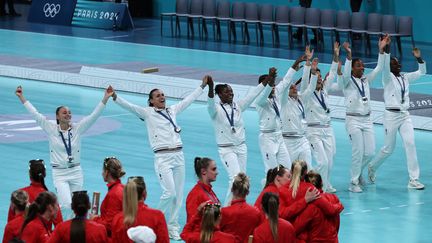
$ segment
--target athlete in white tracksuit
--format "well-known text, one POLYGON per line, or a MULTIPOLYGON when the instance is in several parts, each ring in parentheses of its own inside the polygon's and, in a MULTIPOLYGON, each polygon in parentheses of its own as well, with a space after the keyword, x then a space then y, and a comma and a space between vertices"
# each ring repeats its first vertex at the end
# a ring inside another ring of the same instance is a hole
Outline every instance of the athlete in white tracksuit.
MULTIPOLYGON (((328 90, 338 90, 337 84, 332 82, 335 79, 338 62, 333 61, 330 72, 326 79, 322 80, 320 72, 317 68, 317 61, 313 61, 311 69, 310 87, 303 91, 303 98, 305 102, 305 113, 308 128, 307 129, 307 138, 310 143, 312 150, 312 154, 317 164, 316 169, 322 177, 323 183, 323 190, 329 192, 336 192, 330 182, 330 176, 333 163, 333 157, 336 152, 336 145, 333 130, 331 126, 331 120, 330 115, 328 90), (317 87, 314 90, 313 87, 317 87)), ((308 79, 301 82, 308 83, 308 79)))
POLYGON ((176 116, 184 110, 203 93, 203 90, 207 84, 207 76, 205 76, 201 85, 176 105, 166 106, 164 94, 162 90, 154 89, 150 92, 148 102, 150 107, 144 107, 129 103, 115 93, 113 95, 113 100, 123 108, 143 119, 146 124, 149 142, 155 156, 154 161, 155 171, 160 183, 162 189, 162 193, 158 207, 167 217, 168 228, 170 238, 177 240, 179 239, 180 224, 178 223, 179 211, 182 204, 185 178, 185 164, 184 155, 182 149, 183 144, 180 135, 181 129, 176 120, 176 116))
POLYGON ((405 148, 409 178, 408 188, 419 189, 424 189, 424 185, 418 181, 419 179, 420 171, 414 139, 414 131, 411 119, 408 111, 410 102, 409 95, 409 86, 410 82, 414 81, 426 73, 426 65, 422 58, 418 49, 414 49, 413 53, 419 64, 419 68, 416 72, 400 74, 401 66, 396 58, 390 58, 390 54, 385 54, 385 62, 382 76, 382 80, 384 88, 384 95, 385 107, 383 125, 384 123, 385 134, 384 145, 369 165, 369 178, 371 182, 375 183, 375 172, 388 156, 390 156, 394 150, 397 132, 399 131, 405 148))
MULTIPOLYGON (((266 175, 268 170, 276 167, 281 164, 286 168, 291 168, 291 160, 283 139, 281 129, 282 125, 281 108, 281 102, 280 98, 287 88, 292 78, 295 73, 294 69, 290 68, 287 73, 279 84, 275 86, 274 83, 275 76, 272 77, 262 93, 258 96, 255 102, 257 111, 259 115, 259 125, 260 129, 259 138, 259 144, 262 156, 265 171, 264 175, 266 175)), ((270 75, 276 75, 275 74, 263 75, 260 78, 260 82, 262 81, 270 75)), ((277 72, 275 68, 273 72, 277 72)))
POLYGON ((346 115, 346 130, 349 136, 352 146, 351 179, 349 189, 352 192, 362 192, 361 186, 363 185, 362 172, 365 167, 371 160, 375 153, 375 140, 374 136, 373 123, 370 116, 371 112, 370 103, 370 89, 369 85, 381 71, 383 67, 384 60, 383 47, 384 49, 387 36, 379 42, 380 51, 377 66, 369 73, 364 76, 364 67, 363 62, 359 59, 352 60, 351 54, 351 50, 347 42, 343 44, 344 48, 347 53, 347 59, 344 68, 343 76, 338 78, 339 85, 343 88, 343 92, 345 97, 346 115))
POLYGON ((247 147, 245 143, 245 130, 242 116, 242 112, 246 110, 260 93, 264 90, 267 81, 264 81, 247 94, 244 98, 236 102, 232 101, 234 96, 232 89, 229 84, 220 84, 216 85, 214 90, 211 83, 209 83, 208 106, 208 111, 213 124, 221 162, 227 171, 229 177, 227 194, 226 195, 224 204, 227 205, 230 203, 232 196, 231 189, 234 178, 239 172, 246 172, 247 158, 247 147), (214 96, 214 92, 219 96, 220 101, 215 103, 214 96))
POLYGON ((81 140, 82 136, 94 123, 103 111, 108 100, 112 93, 112 87, 106 89, 105 94, 102 100, 96 107, 90 115, 85 117, 76 123, 71 123, 71 113, 67 106, 61 106, 57 108, 56 115, 57 123, 53 123, 37 111, 35 107, 28 101, 24 97, 22 87, 18 86, 16 90, 16 94, 27 110, 33 117, 37 123, 48 136, 50 156, 50 163, 52 167, 53 183, 56 189, 59 203, 62 210, 62 215, 69 218, 72 218, 71 202, 72 192, 83 190, 83 173, 80 165, 81 161, 81 140))
MULTIPOLYGON (((286 147, 290 155, 291 161, 300 160, 305 161, 308 165, 308 169, 312 170, 312 160, 310 144, 306 137, 306 132, 307 124, 305 114, 305 103, 302 92, 297 91, 297 84, 294 84, 291 77, 290 87, 288 91, 283 92, 281 99, 281 114, 283 123, 282 129, 282 133, 286 147)), ((310 70, 310 65, 306 65, 303 70, 302 80, 309 80, 310 70)), ((315 87, 307 87, 311 84, 306 82, 301 85, 305 87, 304 91, 308 88, 313 90, 315 87)), ((296 72, 292 67, 288 72, 296 72)))

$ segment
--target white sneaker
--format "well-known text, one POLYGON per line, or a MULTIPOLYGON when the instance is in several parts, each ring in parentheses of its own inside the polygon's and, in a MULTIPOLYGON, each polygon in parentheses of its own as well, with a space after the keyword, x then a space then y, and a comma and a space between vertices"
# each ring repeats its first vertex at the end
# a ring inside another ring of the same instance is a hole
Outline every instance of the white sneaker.
POLYGON ((375 183, 376 179, 376 172, 369 164, 368 169, 368 178, 370 183, 373 184, 375 183))
POLYGON ((363 192, 363 191, 360 186, 355 184, 351 183, 349 187, 349 191, 350 191, 354 193, 359 193, 363 192))
POLYGON ((417 180, 410 180, 408 184, 408 188, 413 189, 419 190, 423 190, 425 187, 424 185, 417 180))
POLYGON ((180 241, 181 239, 180 235, 179 235, 178 231, 174 230, 171 230, 167 233, 169 233, 169 238, 176 241, 180 241))
POLYGON ((326 192, 331 193, 335 193, 338 191, 330 185, 329 185, 326 190, 326 192))

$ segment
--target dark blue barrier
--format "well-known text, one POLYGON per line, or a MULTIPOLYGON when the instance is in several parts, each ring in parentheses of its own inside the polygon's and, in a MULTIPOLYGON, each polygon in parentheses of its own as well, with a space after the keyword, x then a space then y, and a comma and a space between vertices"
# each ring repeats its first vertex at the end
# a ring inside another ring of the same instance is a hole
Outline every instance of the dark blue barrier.
POLYGON ((75 7, 77 0, 33 0, 31 6, 28 18, 28 22, 34 22, 50 24, 65 25, 70 25, 71 23, 75 7))
POLYGON ((133 28, 133 23, 126 4, 122 4, 107 2, 99 2, 82 0, 78 0, 75 9, 72 21, 72 26, 77 26, 94 28, 109 29, 128 29, 133 28))

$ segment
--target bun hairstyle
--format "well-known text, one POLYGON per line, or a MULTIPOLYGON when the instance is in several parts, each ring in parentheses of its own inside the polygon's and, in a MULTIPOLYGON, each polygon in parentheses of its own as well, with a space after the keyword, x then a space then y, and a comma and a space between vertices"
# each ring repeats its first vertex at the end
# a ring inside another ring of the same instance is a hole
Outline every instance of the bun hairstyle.
POLYGON ((48 191, 48 188, 46 187, 44 179, 45 179, 46 175, 46 170, 45 165, 43 160, 39 159, 29 160, 29 171, 30 179, 36 182, 41 183, 45 190, 48 191))
POLYGON ((229 85, 227 84, 217 84, 215 87, 215 93, 219 95, 223 90, 229 87, 229 85))
POLYGON ((45 213, 48 208, 48 206, 53 205, 51 206, 57 207, 57 198, 54 193, 47 191, 40 193, 35 200, 29 207, 27 215, 24 221, 21 229, 21 233, 22 233, 28 223, 34 219, 38 214, 42 214, 45 213))
POLYGON ((273 237, 275 242, 279 241, 278 240, 278 220, 279 216, 278 215, 279 201, 279 197, 275 194, 270 192, 266 192, 263 196, 262 201, 262 206, 263 210, 268 217, 269 222, 273 237))
POLYGON ((11 193, 11 202, 17 210, 22 212, 26 210, 29 198, 28 193, 25 191, 21 190, 17 190, 11 193))
POLYGON ((280 165, 272 169, 269 169, 267 173, 266 179, 266 183, 264 187, 265 188, 272 183, 273 183, 277 176, 283 176, 286 172, 286 168, 282 165, 280 165))
POLYGON ((195 157, 194 162, 194 166, 195 172, 199 179, 203 178, 202 177, 201 172, 202 169, 207 169, 209 166, 212 159, 206 157, 200 158, 202 157, 195 157))
POLYGON ((241 172, 234 177, 234 179, 231 191, 232 191, 233 195, 238 196, 236 197, 244 198, 249 194, 250 182, 249 178, 245 173, 241 172))
POLYGON ((103 168, 106 171, 110 174, 113 179, 119 179, 127 173, 123 170, 123 168, 121 162, 121 161, 114 157, 108 157, 104 159, 103 168))
POLYGON ((70 242, 79 242, 86 243, 86 237, 85 222, 87 213, 91 206, 89 198, 87 191, 77 191, 73 193, 71 206, 76 216, 72 221, 70 231, 70 242))
POLYGON ((149 106, 152 107, 154 106, 151 102, 150 100, 153 98, 153 93, 158 90, 160 89, 154 88, 156 89, 152 89, 149 94, 148 103, 149 106))
POLYGON ((146 192, 146 185, 142 176, 134 176, 128 178, 128 181, 124 188, 123 195, 123 203, 124 225, 128 227, 132 226, 135 221, 138 208, 138 201, 142 200, 145 192, 146 192))
POLYGON ((314 185, 317 189, 322 189, 323 185, 323 183, 321 175, 317 172, 313 171, 309 171, 306 176, 305 179, 305 181, 310 183, 314 185))

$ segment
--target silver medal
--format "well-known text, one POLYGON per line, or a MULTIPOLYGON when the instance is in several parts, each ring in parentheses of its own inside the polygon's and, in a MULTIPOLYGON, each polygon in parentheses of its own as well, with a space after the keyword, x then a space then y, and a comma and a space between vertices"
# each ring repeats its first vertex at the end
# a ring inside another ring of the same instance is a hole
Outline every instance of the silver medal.
POLYGON ((231 127, 231 131, 232 133, 236 133, 236 129, 233 127, 231 127))
POLYGON ((368 98, 366 97, 362 97, 362 103, 365 104, 368 102, 368 98))
POLYGON ((68 158, 67 158, 70 163, 72 162, 74 158, 72 156, 68 156, 68 158))
POLYGON ((181 132, 181 128, 177 126, 177 127, 174 128, 174 130, 176 133, 180 133, 181 132))
POLYGON ((326 113, 330 113, 330 109, 328 108, 327 107, 326 113))

